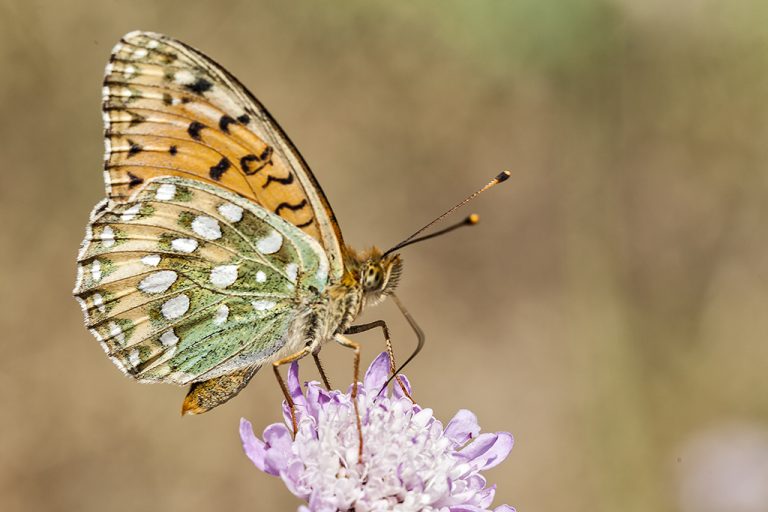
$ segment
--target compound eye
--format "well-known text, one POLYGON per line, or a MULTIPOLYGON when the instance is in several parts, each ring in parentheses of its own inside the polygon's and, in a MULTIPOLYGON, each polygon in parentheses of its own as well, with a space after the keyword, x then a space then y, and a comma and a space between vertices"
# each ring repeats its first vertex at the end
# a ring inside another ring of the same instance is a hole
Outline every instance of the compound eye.
POLYGON ((374 290, 378 289, 381 285, 382 281, 382 275, 379 269, 372 267, 368 267, 365 272, 364 279, 364 286, 366 290, 374 290))

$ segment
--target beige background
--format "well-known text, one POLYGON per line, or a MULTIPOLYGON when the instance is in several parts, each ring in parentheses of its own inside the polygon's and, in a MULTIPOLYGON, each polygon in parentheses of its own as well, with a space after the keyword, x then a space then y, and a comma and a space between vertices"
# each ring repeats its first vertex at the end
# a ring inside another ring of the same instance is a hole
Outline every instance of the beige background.
MULTIPOLYGON (((476 411, 485 430, 510 430, 518 441, 509 459, 487 476, 499 485, 496 503, 511 503, 521 511, 692 511, 701 485, 723 497, 730 482, 706 469, 718 457, 701 436, 722 447, 768 436, 767 365, 768 217, 768 10, 761 0, 735 2, 638 0, 350 2, 283 1, 169 2, 0 1, 0 247, 0 499, 3 511, 294 510, 297 502, 277 479, 259 473, 242 454, 236 429, 241 415, 260 428, 278 419, 280 394, 271 374, 259 375, 239 398, 204 418, 179 418, 182 388, 138 385, 119 375, 84 328, 73 297, 74 260, 91 206, 103 196, 100 81, 111 47, 123 33, 137 28, 165 32, 196 46, 230 69, 266 104, 304 154, 332 202, 349 244, 390 246, 504 168, 512 170, 513 179, 468 207, 483 217, 479 226, 406 250, 400 295, 429 335, 426 350, 408 370, 418 401, 447 421, 459 407, 476 411)), ((398 353, 407 354, 413 338, 392 303, 365 314, 392 322, 398 353)), ((350 356, 331 345, 322 353, 337 386, 350 382, 350 356)), ((383 348, 378 334, 363 334, 365 364, 383 348)), ((715 508, 711 499, 697 510, 768 510, 767 496, 761 508, 715 508)), ((304 365, 304 376, 316 378, 312 365, 304 365)))

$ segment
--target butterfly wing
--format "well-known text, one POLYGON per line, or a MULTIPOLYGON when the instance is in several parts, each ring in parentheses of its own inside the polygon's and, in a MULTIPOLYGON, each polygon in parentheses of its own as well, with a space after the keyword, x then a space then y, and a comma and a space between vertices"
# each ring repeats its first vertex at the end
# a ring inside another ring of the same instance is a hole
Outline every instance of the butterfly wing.
POLYGON ((114 48, 107 67, 103 91, 103 107, 105 126, 105 178, 108 197, 116 202, 125 202, 145 182, 154 177, 168 175, 186 177, 214 184, 249 199, 290 222, 321 243, 329 259, 331 277, 339 278, 343 270, 341 233, 326 197, 300 154, 268 112, 251 93, 223 68, 197 50, 169 37, 149 32, 133 32, 126 35, 114 48))
POLYGON ((330 265, 320 244, 297 227, 243 197, 199 181, 175 177, 161 177, 148 180, 129 200, 120 203, 104 201, 94 211, 78 260, 78 280, 74 292, 82 304, 86 324, 115 364, 125 373, 141 381, 185 384, 207 380, 258 366, 272 359, 282 348, 291 349, 291 342, 303 344, 292 329, 310 313, 307 304, 327 286, 330 265))

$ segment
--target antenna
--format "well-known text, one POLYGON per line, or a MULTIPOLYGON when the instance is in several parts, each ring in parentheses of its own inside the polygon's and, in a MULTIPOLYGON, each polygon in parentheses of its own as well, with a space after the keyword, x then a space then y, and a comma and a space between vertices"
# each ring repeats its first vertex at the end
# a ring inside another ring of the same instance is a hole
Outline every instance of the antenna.
POLYGON ((468 216, 464 221, 443 230, 418 238, 416 237, 435 224, 482 193, 498 184, 507 180, 512 174, 508 171, 503 171, 482 188, 476 191, 460 202, 411 235, 404 240, 385 252, 384 256, 408 245, 434 237, 448 232, 465 225, 474 225, 479 221, 479 217, 475 214, 468 216))

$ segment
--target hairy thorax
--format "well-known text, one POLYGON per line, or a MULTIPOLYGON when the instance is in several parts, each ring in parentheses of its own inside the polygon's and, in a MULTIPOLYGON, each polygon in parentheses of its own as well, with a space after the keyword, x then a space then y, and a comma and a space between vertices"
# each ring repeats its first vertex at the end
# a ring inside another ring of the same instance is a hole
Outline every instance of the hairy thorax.
POLYGON ((333 339, 336 334, 343 334, 363 309, 363 293, 361 287, 355 283, 343 282, 329 286, 322 295, 322 300, 313 307, 316 320, 313 332, 309 332, 308 340, 319 346, 333 339))

